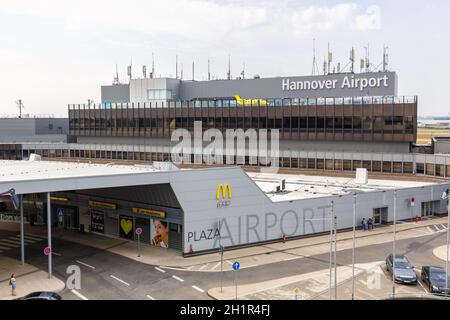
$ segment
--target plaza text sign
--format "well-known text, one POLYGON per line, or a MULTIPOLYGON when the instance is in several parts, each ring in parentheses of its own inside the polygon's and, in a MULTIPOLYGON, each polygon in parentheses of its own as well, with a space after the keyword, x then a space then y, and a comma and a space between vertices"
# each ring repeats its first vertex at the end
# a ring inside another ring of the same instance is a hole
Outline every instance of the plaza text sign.
POLYGON ((288 78, 282 80, 282 91, 318 90, 348 89, 358 89, 359 91, 363 91, 368 88, 387 88, 389 85, 389 81, 390 79, 388 75, 358 78, 353 75, 344 76, 342 79, 328 79, 324 78, 315 80, 306 80, 292 81, 288 78))

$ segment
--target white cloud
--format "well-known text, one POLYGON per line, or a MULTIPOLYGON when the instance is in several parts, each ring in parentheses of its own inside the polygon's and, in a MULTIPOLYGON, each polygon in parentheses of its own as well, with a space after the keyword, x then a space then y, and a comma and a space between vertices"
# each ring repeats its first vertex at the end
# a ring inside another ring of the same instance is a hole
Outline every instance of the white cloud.
POLYGON ((19 0, 0 3, 0 12, 14 14, 21 14, 48 18, 61 19, 69 31, 84 30, 112 30, 117 29, 155 34, 172 35, 179 35, 185 38, 196 38, 205 41, 225 37, 233 33, 237 33, 248 30, 264 30, 269 27, 277 31, 288 32, 290 36, 302 37, 309 37, 314 33, 341 27, 348 27, 363 31, 369 30, 375 26, 377 14, 369 11, 361 14, 361 8, 353 3, 345 3, 332 6, 320 6, 316 5, 302 6, 295 3, 284 6, 269 5, 265 2, 246 2, 242 1, 222 2, 217 2, 194 0, 180 0, 148 1, 134 0, 122 1, 118 0, 98 1, 85 0, 71 1, 45 0, 19 0))
POLYGON ((372 6, 368 7, 365 14, 360 15, 356 16, 355 20, 357 29, 360 31, 365 31, 380 30, 381 28, 381 11, 380 7, 376 6, 372 6))

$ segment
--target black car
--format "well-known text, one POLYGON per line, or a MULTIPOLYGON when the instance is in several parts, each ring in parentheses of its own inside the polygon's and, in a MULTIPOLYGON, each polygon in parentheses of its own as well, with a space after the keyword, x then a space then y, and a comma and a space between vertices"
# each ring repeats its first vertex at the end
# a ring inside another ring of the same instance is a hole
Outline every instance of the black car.
POLYGON ((59 294, 52 292, 45 292, 39 291, 41 292, 34 292, 22 297, 15 299, 16 300, 62 300, 62 298, 59 294))
POLYGON ((386 259, 386 266, 388 271, 392 274, 394 269, 395 268, 395 279, 394 279, 396 283, 413 284, 417 284, 417 277, 413 267, 409 261, 404 255, 400 255, 396 254, 395 263, 395 267, 393 265, 393 254, 390 254, 386 259))
POLYGON ((421 272, 421 278, 426 285, 428 285, 429 292, 434 294, 443 295, 449 295, 450 290, 447 288, 446 290, 446 277, 448 281, 448 286, 450 286, 450 279, 446 276, 446 272, 443 268, 432 266, 423 266, 421 272))

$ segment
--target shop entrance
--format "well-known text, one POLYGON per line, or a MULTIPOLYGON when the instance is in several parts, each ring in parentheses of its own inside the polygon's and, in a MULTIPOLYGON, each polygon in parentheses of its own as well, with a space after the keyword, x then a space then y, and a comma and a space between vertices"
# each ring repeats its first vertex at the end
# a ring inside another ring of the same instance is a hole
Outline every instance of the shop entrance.
POLYGON ((430 201, 428 202, 422 202, 421 205, 421 217, 427 217, 434 216, 434 212, 435 213, 437 208, 439 208, 439 201, 430 201))
POLYGON ((383 207, 379 208, 374 208, 373 211, 373 215, 374 225, 379 225, 383 223, 387 223, 388 215, 388 207, 383 207))
POLYGON ((79 229, 79 222, 78 207, 73 206, 53 205, 52 208, 52 222, 54 226, 62 227, 62 228, 71 230, 74 229, 79 229))

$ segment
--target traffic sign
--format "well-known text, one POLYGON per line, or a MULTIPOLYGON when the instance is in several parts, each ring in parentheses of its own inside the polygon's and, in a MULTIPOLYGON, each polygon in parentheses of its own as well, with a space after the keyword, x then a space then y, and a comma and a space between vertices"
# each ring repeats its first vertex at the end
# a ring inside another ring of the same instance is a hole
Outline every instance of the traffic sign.
POLYGON ((64 208, 59 208, 58 207, 57 212, 58 217, 62 217, 64 214, 64 208))
POLYGON ((44 247, 44 254, 47 256, 51 254, 52 250, 50 247, 46 247, 45 249, 44 247))
POLYGON ((300 290, 297 286, 296 288, 293 289, 293 292, 296 294, 298 294, 300 290))
POLYGON ((237 271, 240 267, 240 263, 237 261, 235 261, 232 266, 233 268, 233 270, 237 271))
POLYGON ((139 227, 135 229, 136 236, 137 235, 143 234, 142 233, 142 228, 139 227))

